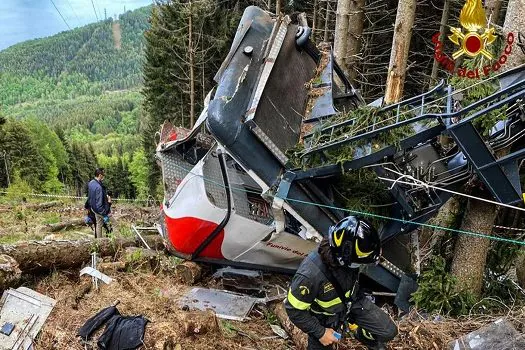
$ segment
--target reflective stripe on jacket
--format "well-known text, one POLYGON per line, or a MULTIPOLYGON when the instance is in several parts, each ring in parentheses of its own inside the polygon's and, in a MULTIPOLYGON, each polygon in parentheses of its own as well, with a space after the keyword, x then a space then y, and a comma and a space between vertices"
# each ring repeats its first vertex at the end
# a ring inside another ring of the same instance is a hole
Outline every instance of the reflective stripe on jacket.
MULTIPOLYGON (((292 281, 285 303, 286 310, 291 321, 304 332, 318 339, 323 335, 326 327, 332 327, 339 324, 344 318, 344 313, 345 309, 334 287, 319 267, 323 264, 318 252, 314 251, 308 255, 299 267, 292 281)), ((330 269, 345 293, 345 297, 350 298, 358 277, 358 271, 345 268, 330 269)))

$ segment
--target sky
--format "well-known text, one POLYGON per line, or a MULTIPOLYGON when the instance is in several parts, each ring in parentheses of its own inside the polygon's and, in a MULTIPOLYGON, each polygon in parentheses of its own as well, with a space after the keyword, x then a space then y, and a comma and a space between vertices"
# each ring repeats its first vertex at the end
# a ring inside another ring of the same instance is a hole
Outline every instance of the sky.
POLYGON ((153 0, 0 0, 0 51, 14 44, 27 40, 49 36, 69 29, 66 23, 73 28, 97 21, 97 15, 99 20, 104 18, 104 10, 106 9, 107 17, 113 17, 127 11, 151 4, 153 0), (63 15, 65 21, 62 19, 58 11, 63 15), (59 11, 54 8, 55 4, 59 11))

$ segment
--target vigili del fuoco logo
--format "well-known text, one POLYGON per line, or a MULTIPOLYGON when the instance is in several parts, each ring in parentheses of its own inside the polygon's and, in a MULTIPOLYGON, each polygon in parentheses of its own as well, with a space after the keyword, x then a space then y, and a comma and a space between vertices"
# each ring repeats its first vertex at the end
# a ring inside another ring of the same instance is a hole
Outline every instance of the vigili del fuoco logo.
POLYGON ((478 79, 484 76, 488 76, 492 72, 496 72, 506 63, 508 55, 512 53, 512 48, 515 38, 514 33, 508 33, 504 50, 497 60, 487 48, 496 41, 495 28, 487 25, 486 14, 481 0, 467 0, 460 13, 459 22, 462 28, 451 27, 451 33, 447 38, 457 47, 452 55, 452 59, 443 52, 443 44, 440 40, 441 33, 437 33, 431 38, 434 45, 434 57, 445 69, 452 73, 457 72, 458 76, 478 79), (464 67, 456 67, 456 60, 463 56, 473 58, 481 55, 489 60, 489 63, 481 68, 471 69, 464 67))

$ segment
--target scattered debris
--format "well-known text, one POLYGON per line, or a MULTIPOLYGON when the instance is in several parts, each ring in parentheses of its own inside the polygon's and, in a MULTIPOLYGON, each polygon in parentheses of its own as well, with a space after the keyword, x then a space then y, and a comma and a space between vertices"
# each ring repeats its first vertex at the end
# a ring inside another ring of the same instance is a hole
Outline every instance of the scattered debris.
POLYGON ((38 203, 28 204, 23 207, 26 209, 38 210, 49 209, 58 206, 60 206, 64 203, 60 201, 52 201, 50 202, 38 203))
POLYGON ((0 349, 4 350, 26 350, 32 348, 33 340, 39 332, 55 305, 55 300, 25 287, 21 287, 17 289, 10 289, 4 292, 0 301, 1 306, 0 313, 0 323, 2 330, 0 333, 0 349))
POLYGON ((280 327, 276 325, 270 325, 271 328, 273 332, 279 336, 284 339, 288 339, 289 337, 285 330, 280 327))
POLYGON ((298 328, 290 321, 288 317, 283 302, 275 302, 270 305, 270 309, 277 318, 284 329, 291 338, 298 349, 307 349, 307 335, 298 328))
POLYGON ((183 309, 196 310, 200 310, 204 311, 211 308, 216 314, 217 317, 225 319, 242 321, 247 320, 250 312, 258 300, 257 298, 252 297, 242 294, 225 291, 203 288, 193 288, 179 300, 179 304, 183 309))
MULTIPOLYGON (((102 281, 106 284, 110 284, 113 280, 113 279, 97 270, 91 267, 87 266, 80 271, 80 276, 87 274, 91 276, 97 280, 101 280, 102 281)), ((97 283, 95 283, 95 289, 99 289, 97 287, 97 283)))
POLYGON ((525 349, 525 337, 516 330, 510 322, 502 318, 501 318, 488 325, 466 335, 450 343, 448 347, 452 350, 470 350, 495 349, 502 350, 525 349))
MULTIPOLYGON (((131 228, 133 232, 137 235, 144 245, 148 250, 151 250, 150 246, 147 243, 139 232, 139 230, 135 225, 131 225, 131 228)), ((139 228, 142 229, 144 228, 139 228)))
POLYGON ((226 267, 218 270, 213 276, 215 278, 221 278, 222 285, 224 289, 233 289, 239 292, 250 292, 252 291, 261 293, 265 292, 263 277, 262 272, 253 270, 238 269, 230 267, 226 267))

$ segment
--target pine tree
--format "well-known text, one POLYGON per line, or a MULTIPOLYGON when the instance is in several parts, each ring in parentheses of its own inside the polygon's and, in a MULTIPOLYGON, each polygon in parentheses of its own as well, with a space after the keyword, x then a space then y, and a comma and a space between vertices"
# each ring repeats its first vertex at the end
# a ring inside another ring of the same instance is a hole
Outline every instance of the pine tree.
POLYGON ((239 4, 233 1, 204 0, 196 2, 187 2, 179 0, 158 3, 153 8, 150 21, 151 27, 145 34, 146 42, 143 95, 145 99, 144 106, 147 113, 144 128, 143 144, 147 157, 150 175, 149 184, 150 188, 156 188, 159 172, 152 155, 155 149, 154 136, 165 119, 171 120, 175 125, 191 127, 192 115, 197 115, 202 108, 203 101, 200 96, 205 95, 214 86, 213 77, 229 51, 231 41, 240 17, 240 11, 231 11, 239 4))

